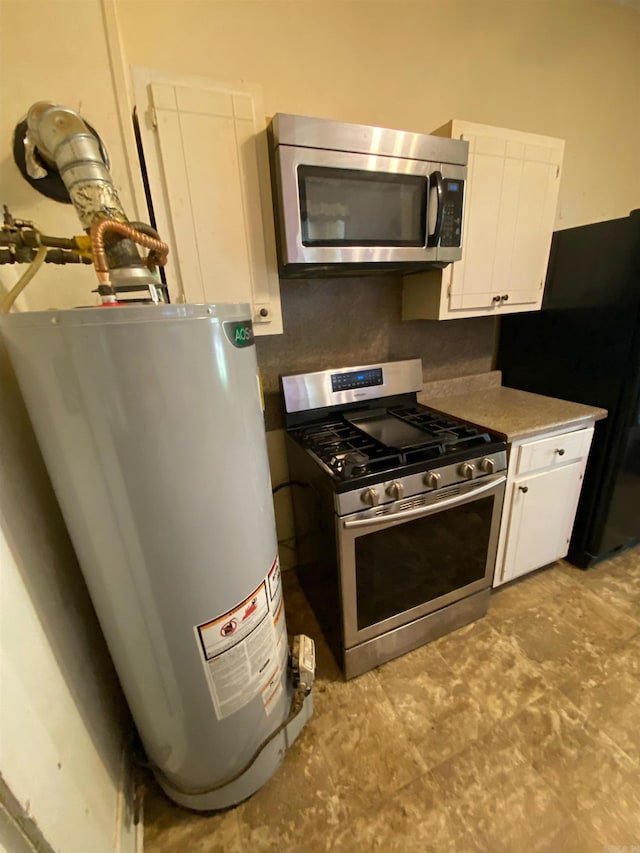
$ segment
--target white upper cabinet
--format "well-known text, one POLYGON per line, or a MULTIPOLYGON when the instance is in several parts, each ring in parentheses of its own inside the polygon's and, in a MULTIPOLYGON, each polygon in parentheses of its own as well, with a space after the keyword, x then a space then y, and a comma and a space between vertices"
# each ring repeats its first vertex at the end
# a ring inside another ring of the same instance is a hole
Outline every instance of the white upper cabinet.
POLYGON ((533 310, 541 307, 548 258, 555 217, 564 146, 563 140, 456 120, 435 133, 469 141, 469 160, 465 199, 462 259, 441 270, 405 276, 403 286, 403 319, 446 319, 533 310))
POLYGON ((259 87, 223 83, 140 68, 133 69, 135 101, 152 205, 158 230, 171 248, 166 271, 171 299, 175 302, 248 302, 251 306, 255 334, 282 333, 282 325, 263 101, 259 87))

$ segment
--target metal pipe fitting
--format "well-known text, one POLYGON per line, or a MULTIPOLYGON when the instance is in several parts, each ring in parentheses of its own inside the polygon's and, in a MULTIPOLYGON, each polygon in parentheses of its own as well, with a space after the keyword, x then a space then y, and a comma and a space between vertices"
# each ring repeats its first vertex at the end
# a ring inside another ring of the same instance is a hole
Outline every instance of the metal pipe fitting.
POLYGON ((80 115, 69 108, 47 102, 37 102, 30 108, 27 118, 28 132, 42 158, 57 168, 73 203, 84 228, 88 229, 99 217, 126 221, 125 212, 107 167, 103 160, 98 142, 80 115))
POLYGON ((122 222, 103 219, 92 226, 90 232, 93 258, 96 270, 100 283, 108 283, 110 279, 105 248, 105 233, 110 232, 118 233, 147 248, 154 254, 153 259, 160 265, 165 265, 168 252, 168 246, 160 240, 142 233, 134 228, 122 222))
MULTIPOLYGON (((81 116, 67 107, 46 102, 36 102, 30 109, 27 116, 28 133, 44 161, 52 163, 59 172, 83 226, 89 233, 94 226, 104 220, 126 223, 127 218, 107 166, 103 160, 99 143, 81 116)), ((104 257, 100 261, 102 268, 98 274, 99 280, 106 284, 109 280, 109 269, 132 268, 145 269, 134 240, 130 239, 130 235, 112 233, 104 244, 104 257)), ((156 280, 149 273, 149 284, 156 280)))

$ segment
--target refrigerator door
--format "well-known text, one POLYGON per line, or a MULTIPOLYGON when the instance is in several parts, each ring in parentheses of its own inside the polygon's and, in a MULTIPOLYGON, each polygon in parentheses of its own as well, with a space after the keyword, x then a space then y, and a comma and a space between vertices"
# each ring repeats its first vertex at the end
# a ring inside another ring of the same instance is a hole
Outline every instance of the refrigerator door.
POLYGON ((633 540, 640 539, 640 424, 629 430, 622 460, 618 471, 602 534, 599 552, 606 554, 633 540))
POLYGON ((602 523, 597 553, 606 554, 633 540, 640 540, 640 311, 639 309, 635 346, 630 361, 636 367, 631 379, 630 386, 624 389, 621 415, 627 426, 620 431, 620 439, 617 445, 617 455, 610 460, 615 469, 615 475, 610 498, 602 523))
POLYGON ((554 233, 542 311, 501 318, 498 366, 503 372, 504 385, 606 408, 609 414, 596 428, 571 541, 569 559, 580 567, 587 567, 640 538, 640 514, 636 509, 640 496, 638 477, 638 391, 640 384, 640 216, 636 212, 629 217, 554 233))
POLYGON ((638 289, 631 273, 633 269, 637 270, 640 239, 640 209, 627 217, 587 225, 555 232, 553 236, 542 308, 548 310, 583 308, 637 301, 638 289))

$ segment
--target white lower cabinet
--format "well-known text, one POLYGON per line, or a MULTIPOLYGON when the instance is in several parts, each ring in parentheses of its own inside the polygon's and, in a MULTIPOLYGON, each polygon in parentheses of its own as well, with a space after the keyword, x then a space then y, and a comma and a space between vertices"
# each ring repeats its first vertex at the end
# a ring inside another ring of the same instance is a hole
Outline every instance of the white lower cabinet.
POLYGON ((515 442, 511 445, 505 501, 498 546, 497 560, 493 586, 498 586, 566 556, 570 540, 589 450, 593 434, 593 426, 515 442))

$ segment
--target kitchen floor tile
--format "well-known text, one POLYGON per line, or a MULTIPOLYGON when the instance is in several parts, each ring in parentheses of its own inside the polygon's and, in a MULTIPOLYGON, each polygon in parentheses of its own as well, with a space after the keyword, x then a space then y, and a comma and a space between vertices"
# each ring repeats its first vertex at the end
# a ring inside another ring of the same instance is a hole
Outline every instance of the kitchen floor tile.
POLYGON ((600 823, 617 822, 624 826, 628 814, 640 814, 639 768, 631 758, 594 725, 558 690, 552 690, 540 699, 530 704, 504 725, 504 735, 534 768, 562 801, 565 808, 571 815, 579 819, 600 815, 600 823))
POLYGON ((640 680, 630 672, 620 671, 605 678, 601 681, 574 679, 560 686, 561 691, 595 728, 606 735, 620 747, 640 767, 640 680))
POLYGON ((466 826, 473 829, 478 849, 499 853, 512 853, 516 851, 528 851, 552 838, 558 826, 566 820, 567 814, 563 809, 559 798, 531 766, 525 763, 508 771, 503 769, 487 785, 481 795, 472 797, 465 795, 460 813, 466 826))
POLYGON ((408 738, 396 712, 373 671, 346 683, 327 683, 324 690, 314 700, 318 712, 314 723, 315 731, 334 783, 340 790, 342 796, 347 796, 363 806, 372 807, 426 771, 426 765, 419 752, 408 738))
POLYGON ((547 689, 545 674, 527 657, 514 638, 495 630, 488 618, 471 624, 437 641, 436 648, 453 672, 479 701, 483 715, 492 721, 507 718, 547 689), (469 649, 473 649, 473 654, 469 655, 469 649))
POLYGON ((433 767, 450 757, 489 729, 493 722, 461 678, 456 676, 431 644, 402 657, 376 670, 375 674, 394 708, 408 738, 417 748, 426 766, 433 767))
POLYGON ((545 601, 544 609, 551 617, 571 626, 578 631, 583 640, 602 652, 610 652, 640 632, 640 624, 590 590, 586 587, 574 585, 566 594, 554 596, 545 601))
POLYGON ((505 773, 509 774, 516 773, 517 769, 527 764, 527 760, 512 738, 505 737, 504 726, 495 726, 483 736, 467 746, 457 754, 430 771, 429 775, 449 798, 461 800, 467 797, 471 799, 484 799, 486 790, 495 788, 505 773))
MULTIPOLYGON (((543 839, 531 849, 531 853, 632 853, 634 836, 630 836, 627 828, 615 825, 607 828, 604 833, 604 838, 587 817, 580 820, 571 818, 559 824, 555 831, 550 837, 543 839)), ((519 846, 513 852, 520 850, 519 846)))
POLYGON ((489 616, 489 621, 501 633, 514 639, 527 657, 539 665, 548 683, 556 686, 566 681, 583 667, 595 671, 606 662, 607 658, 640 633, 640 624, 616 607, 602 601, 593 593, 576 583, 565 595, 548 597, 543 603, 495 621, 489 616))
POLYGON ((501 728, 496 728, 429 773, 430 777, 437 785, 446 801, 455 805, 460 821, 475 833, 477 849, 497 853, 518 850, 530 850, 544 839, 551 837, 559 824, 567 820, 568 814, 554 792, 513 742, 505 736, 501 728))
POLYGON ((198 814, 179 807, 165 796, 153 780, 149 778, 144 803, 144 853, 175 853, 175 851, 188 851, 194 853, 242 853, 243 849, 240 833, 239 813, 237 808, 213 814, 198 814))
POLYGON ((252 853, 270 853, 285 850, 294 853, 323 853, 331 848, 332 834, 343 824, 351 819, 353 808, 350 800, 339 796, 333 783, 317 732, 313 727, 307 726, 286 756, 286 760, 269 782, 237 809, 243 849, 252 853))
POLYGON ((577 581, 570 575, 563 571, 563 565, 561 561, 532 574, 522 577, 510 583, 492 590, 489 611, 489 619, 496 624, 503 618, 508 618, 522 611, 541 604, 552 595, 564 595, 577 581))
POLYGON ((461 818, 457 802, 447 797, 436 781, 429 774, 418 778, 389 798, 376 809, 364 811, 350 824, 345 824, 335 838, 331 853, 460 853, 480 850, 474 831, 461 818))
POLYGON ((587 853, 640 848, 640 628, 633 602, 640 599, 640 546, 584 573, 563 562, 493 592, 488 616, 350 682, 345 682, 293 573, 284 573, 283 583, 289 631, 309 633, 317 641, 318 677, 314 691, 314 714, 272 779, 248 801, 223 813, 200 815, 174 806, 149 779, 145 808, 145 853, 259 853, 265 851, 303 853, 587 853))
POLYGON ((564 564, 561 571, 568 579, 579 583, 603 601, 621 610, 636 621, 640 623, 640 557, 635 557, 634 552, 624 552, 626 553, 600 564, 585 572, 574 568, 568 564, 564 564))

